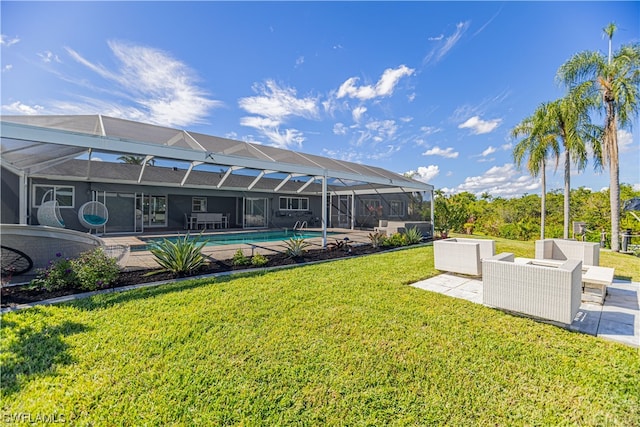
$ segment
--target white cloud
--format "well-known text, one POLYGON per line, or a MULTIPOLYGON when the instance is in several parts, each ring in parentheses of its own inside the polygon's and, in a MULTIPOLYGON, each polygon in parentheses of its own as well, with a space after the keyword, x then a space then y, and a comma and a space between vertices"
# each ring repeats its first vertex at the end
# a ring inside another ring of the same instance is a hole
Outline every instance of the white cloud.
POLYGON ((42 106, 37 105, 31 106, 24 104, 19 101, 16 101, 11 104, 7 105, 2 105, 2 111, 10 114, 25 115, 36 115, 42 113, 44 109, 42 106))
POLYGON ((361 119, 363 115, 367 110, 367 108, 363 106, 359 106, 359 107, 354 108, 352 112, 353 121, 357 123, 360 122, 361 119))
POLYGON ((485 157, 496 152, 497 151, 495 147, 489 146, 488 148, 484 150, 481 154, 484 158, 485 157))
POLYGON ((296 68, 297 67, 303 64, 305 60, 304 56, 300 56, 296 59, 295 64, 296 68))
POLYGON ((425 137, 426 136, 437 133, 442 131, 442 129, 440 128, 429 126, 422 126, 420 129, 420 131, 424 133, 425 137))
POLYGON ((303 98, 298 98, 295 89, 291 88, 281 87, 273 80, 268 80, 263 84, 254 84, 253 89, 258 95, 256 96, 241 98, 238 103, 240 107, 249 113, 269 117, 278 121, 282 121, 291 116, 296 116, 308 118, 316 118, 318 114, 317 100, 311 97, 303 98))
POLYGON ((8 71, 6 72, 10 71, 13 67, 13 65, 12 64, 9 64, 5 65, 2 69, 3 72, 8 71))
POLYGON ((342 123, 336 123, 333 128, 333 133, 337 135, 346 135, 347 131, 347 127, 342 123))
POLYGON ((487 121, 483 120, 478 116, 473 116, 457 127, 460 128, 467 128, 471 129, 472 133, 477 135, 489 133, 496 129, 501 123, 502 119, 495 119, 487 121))
POLYGON ((284 148, 292 146, 300 147, 305 139, 301 131, 293 129, 280 130, 280 126, 289 118, 294 116, 313 119, 319 116, 317 99, 312 97, 298 98, 295 89, 279 86, 274 80, 268 80, 263 84, 254 84, 253 89, 257 94, 257 96, 241 98, 238 102, 240 107, 249 113, 257 116, 241 118, 240 125, 256 128, 276 146, 284 148))
POLYGON ((280 121, 265 117, 250 116, 252 117, 242 117, 240 120, 240 124, 243 126, 250 127, 258 129, 269 128, 274 128, 279 126, 280 121))
MULTIPOLYGON (((99 64, 95 64, 83 57, 71 48, 66 49, 69 55, 76 61, 105 79, 116 82, 120 87, 123 96, 133 102, 134 106, 114 104, 112 110, 120 117, 168 126, 184 126, 195 123, 204 122, 211 108, 220 106, 221 102, 209 99, 205 91, 197 86, 194 72, 184 63, 171 57, 168 53, 154 48, 109 40, 108 45, 120 63, 119 69, 111 70, 99 64)), ((84 105, 67 104, 71 108, 101 105, 104 101, 97 99, 87 99, 84 105)), ((91 110, 105 115, 107 112, 91 110)), ((91 112, 85 109, 84 114, 91 112)), ((58 105, 64 106, 65 102, 58 105)))
POLYGON ((440 61, 459 41, 468 28, 470 23, 469 20, 465 22, 461 22, 457 24, 455 30, 451 35, 446 37, 443 35, 429 38, 429 41, 439 41, 438 46, 434 47, 425 58, 423 62, 426 63, 432 59, 436 62, 440 61))
POLYGON ((18 43, 21 40, 17 37, 11 38, 1 33, 0 38, 0 45, 4 46, 9 47, 18 43))
POLYGON ((516 197, 529 192, 534 191, 540 187, 539 179, 533 178, 527 175, 520 175, 513 164, 509 163, 502 166, 495 166, 486 171, 483 175, 477 176, 467 177, 463 183, 453 189, 447 190, 454 193, 467 191, 477 195, 487 192, 493 196, 510 197, 516 197))
POLYGON ((47 51, 37 54, 41 59, 43 62, 48 63, 55 62, 60 63, 62 62, 58 56, 54 54, 50 51, 47 51))
POLYGON ((373 137, 374 141, 381 142, 387 140, 393 139, 397 130, 397 126, 394 120, 383 120, 381 121, 371 121, 364 126, 370 131, 375 134, 373 137))
POLYGON ((421 154, 424 156, 436 155, 441 156, 447 158, 457 158, 460 152, 454 151, 453 147, 449 147, 445 149, 441 149, 441 148, 437 146, 433 148, 428 150, 421 154))
POLYGON ((439 174, 440 171, 438 165, 430 165, 425 167, 423 166, 419 167, 416 171, 412 170, 405 173, 411 176, 415 179, 424 183, 428 183, 439 174))
POLYGON ((501 145, 501 149, 505 151, 511 150, 513 146, 513 144, 511 143, 508 143, 501 145))
POLYGON ((305 139, 303 135, 300 131, 291 128, 281 131, 276 128, 266 128, 264 129, 260 129, 263 133, 272 143, 272 145, 281 148, 290 148, 294 146, 301 147, 305 139))
POLYGON ((367 100, 378 97, 392 96, 395 87, 402 77, 413 75, 415 70, 407 67, 404 64, 395 69, 386 69, 379 80, 374 86, 370 85, 360 86, 355 85, 359 79, 358 77, 352 77, 346 80, 339 88, 336 96, 339 99, 344 97, 355 98, 362 100, 367 100))
POLYGON ((632 133, 626 130, 618 130, 617 134, 618 146, 620 152, 630 151, 634 148, 633 135, 632 133))

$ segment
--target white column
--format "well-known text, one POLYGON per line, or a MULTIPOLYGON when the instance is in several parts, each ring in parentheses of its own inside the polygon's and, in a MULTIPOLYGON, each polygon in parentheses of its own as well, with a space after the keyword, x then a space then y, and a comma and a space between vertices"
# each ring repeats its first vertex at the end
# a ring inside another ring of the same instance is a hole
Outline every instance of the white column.
POLYGON ((434 194, 433 187, 430 191, 430 196, 431 198, 430 203, 431 219, 431 223, 432 239, 435 238, 434 218, 434 194))
POLYGON ((322 243, 324 249, 327 245, 327 173, 325 169, 322 179, 322 243))
POLYGON ((28 180, 27 176, 24 172, 20 172, 19 177, 19 224, 27 224, 27 215, 29 203, 28 196, 28 180))
POLYGON ((356 214, 355 209, 356 209, 355 202, 355 192, 352 193, 351 202, 351 230, 354 230, 355 226, 355 218, 356 214))

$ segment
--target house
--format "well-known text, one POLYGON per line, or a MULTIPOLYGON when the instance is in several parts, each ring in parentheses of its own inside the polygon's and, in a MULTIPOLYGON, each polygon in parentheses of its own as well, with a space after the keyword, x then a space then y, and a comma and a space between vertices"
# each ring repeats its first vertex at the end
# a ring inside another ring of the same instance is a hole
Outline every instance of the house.
POLYGON ((74 115, 70 116, 2 116, 0 120, 1 158, 1 222, 12 224, 38 224, 38 212, 46 201, 54 200, 65 228, 87 231, 78 215, 79 208, 89 201, 100 201, 108 210, 108 221, 97 230, 104 234, 183 230, 197 225, 238 229, 271 228, 293 228, 296 224, 311 227, 374 228, 381 219, 433 222, 433 186, 403 176, 380 168, 272 147, 100 115, 74 115), (197 222, 209 213, 221 214, 223 221, 197 222))

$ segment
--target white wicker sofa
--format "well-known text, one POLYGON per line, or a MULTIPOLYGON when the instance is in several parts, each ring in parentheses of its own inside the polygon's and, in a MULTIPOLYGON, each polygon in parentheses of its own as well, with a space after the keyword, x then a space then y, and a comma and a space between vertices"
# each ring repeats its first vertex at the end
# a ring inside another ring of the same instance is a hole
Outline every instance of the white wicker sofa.
POLYGON ((571 259, 581 260, 584 265, 599 266, 599 255, 600 247, 598 243, 585 242, 569 240, 555 239, 545 239, 535 241, 535 259, 559 260, 560 261, 571 259))
POLYGON ((581 303, 582 283, 581 285, 582 261, 573 259, 567 260, 557 267, 514 263, 514 256, 510 253, 503 253, 483 260, 483 303, 488 306, 564 324, 570 326, 578 311, 581 303))
POLYGON ((434 265, 437 270, 475 276, 482 276, 482 259, 490 257, 495 254, 495 240, 490 240, 463 238, 451 238, 447 239, 439 240, 434 241, 434 265))

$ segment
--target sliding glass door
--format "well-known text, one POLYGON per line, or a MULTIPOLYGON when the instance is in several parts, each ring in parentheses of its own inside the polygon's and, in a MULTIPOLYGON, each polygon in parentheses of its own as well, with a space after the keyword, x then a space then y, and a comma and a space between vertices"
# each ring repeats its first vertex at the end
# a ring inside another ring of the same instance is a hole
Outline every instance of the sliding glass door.
POLYGON ((243 228, 263 228, 267 227, 268 220, 267 217, 267 211, 268 199, 264 198, 244 198, 243 221, 243 228))

